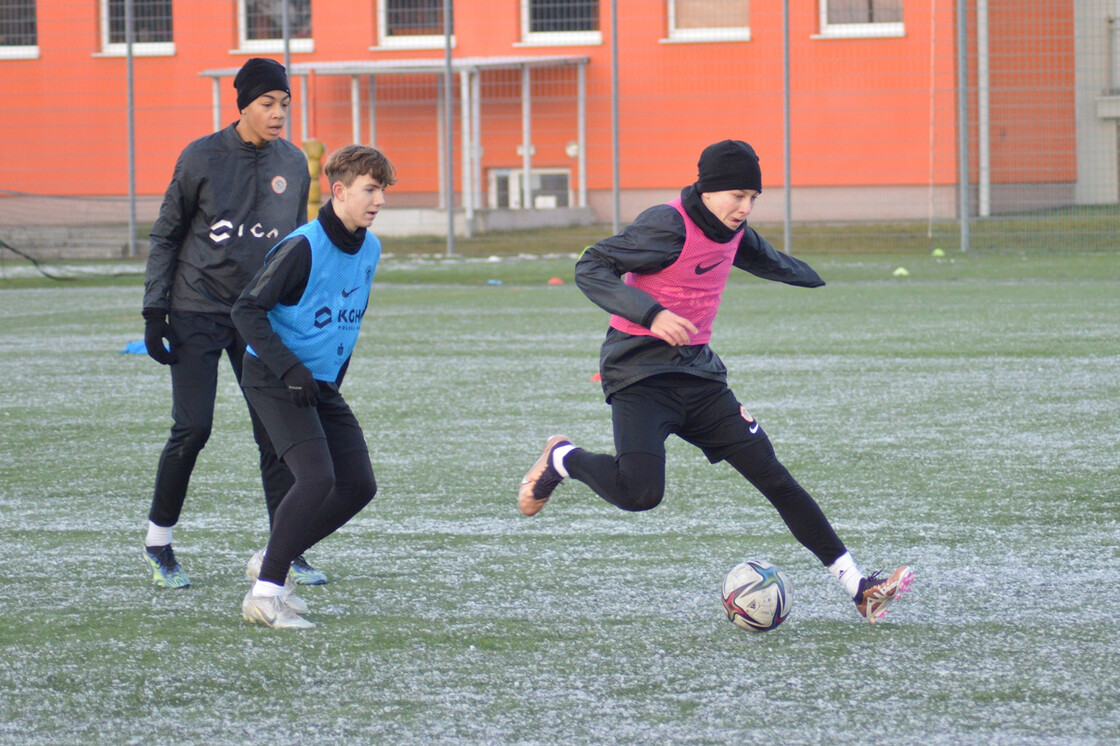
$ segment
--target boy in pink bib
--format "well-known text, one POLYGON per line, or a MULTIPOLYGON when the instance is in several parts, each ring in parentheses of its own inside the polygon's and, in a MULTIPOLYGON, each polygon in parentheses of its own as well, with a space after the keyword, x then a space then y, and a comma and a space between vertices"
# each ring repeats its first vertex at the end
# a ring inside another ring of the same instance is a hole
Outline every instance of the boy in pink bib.
POLYGON ((518 502, 522 513, 535 516, 565 477, 582 481, 606 501, 628 512, 649 510, 661 503, 665 488, 665 441, 671 433, 700 448, 711 463, 727 461, 772 503, 795 538, 827 566, 853 600, 859 613, 873 624, 885 614, 888 603, 909 589, 913 574, 905 564, 886 577, 881 573, 864 576, 816 502, 779 461, 768 437, 727 386, 726 367, 708 344, 728 275, 734 266, 765 279, 811 288, 826 284, 809 265, 775 249, 745 222, 762 188, 759 161, 754 149, 744 141, 726 140, 706 147, 698 162, 698 181, 682 190, 680 198, 645 210, 625 230, 586 249, 575 267, 575 282, 590 300, 612 315, 600 357, 600 373, 607 402, 611 405, 616 455, 593 453, 577 447, 562 434, 549 438, 541 456, 521 481, 518 502))

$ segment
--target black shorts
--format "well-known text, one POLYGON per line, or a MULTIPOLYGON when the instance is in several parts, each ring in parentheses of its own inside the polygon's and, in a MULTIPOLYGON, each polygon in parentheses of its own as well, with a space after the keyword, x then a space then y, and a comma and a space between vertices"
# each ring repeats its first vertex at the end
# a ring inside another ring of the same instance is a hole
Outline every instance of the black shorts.
POLYGON ((368 452, 364 434, 355 416, 339 391, 331 386, 319 386, 316 407, 298 407, 287 398, 285 391, 283 397, 277 396, 278 390, 244 387, 245 395, 253 409, 263 423, 278 453, 282 457, 293 445, 313 439, 325 439, 332 457, 357 451, 368 452))
POLYGON ((611 402, 616 454, 649 453, 665 457, 664 441, 672 434, 701 449, 711 463, 719 462, 738 450, 754 442, 767 440, 767 435, 724 383, 687 375, 662 375, 646 378, 613 394, 611 402))

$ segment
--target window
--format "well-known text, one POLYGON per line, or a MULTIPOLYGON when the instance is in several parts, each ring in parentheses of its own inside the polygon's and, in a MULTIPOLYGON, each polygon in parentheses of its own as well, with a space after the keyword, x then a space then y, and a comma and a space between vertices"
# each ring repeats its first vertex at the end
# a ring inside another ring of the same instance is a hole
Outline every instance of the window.
MULTIPOLYGON (((169 55, 174 53, 173 37, 172 0, 133 0, 133 55, 169 55)), ((102 53, 110 55, 123 55, 127 53, 126 0, 101 0, 101 21, 102 53)))
MULTIPOLYGON (((542 169, 531 169, 530 176, 530 188, 534 209, 552 209, 566 207, 571 205, 570 174, 567 169, 542 169)), ((489 204, 492 209, 521 209, 523 200, 523 169, 490 169, 489 176, 489 204)))
POLYGON ((311 0, 238 0, 239 24, 239 50, 249 52, 282 52, 284 48, 283 21, 285 1, 287 5, 290 50, 300 52, 314 52, 312 33, 311 0))
POLYGON ((601 43, 599 24, 599 0, 522 0, 522 40, 524 44, 539 45, 580 45, 601 43))
POLYGON ((903 0, 820 0, 820 37, 830 38, 877 37, 903 36, 905 32, 903 21, 903 0))
POLYGON ((668 0, 669 41, 744 41, 750 39, 749 16, 750 0, 668 0))
MULTIPOLYGON (((445 43, 444 35, 443 0, 381 0, 378 4, 379 45, 383 48, 409 48, 413 49, 434 48, 443 48, 445 43)), ((454 14, 452 10, 452 28, 454 21, 454 14)))
POLYGON ((0 59, 20 59, 35 58, 39 57, 37 37, 36 4, 35 0, 0 0, 0 59))

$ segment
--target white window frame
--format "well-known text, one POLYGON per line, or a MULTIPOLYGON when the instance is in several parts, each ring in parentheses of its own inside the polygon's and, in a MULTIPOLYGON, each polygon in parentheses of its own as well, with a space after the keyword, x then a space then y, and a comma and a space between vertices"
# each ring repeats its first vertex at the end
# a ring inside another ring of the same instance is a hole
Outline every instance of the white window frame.
MULTIPOLYGON (((246 11, 245 0, 237 0, 238 24, 238 52, 257 53, 281 53, 285 51, 283 38, 269 39, 248 39, 246 29, 246 11)), ((290 51, 304 53, 314 52, 314 38, 291 38, 290 43, 290 51)))
MULTIPOLYGON (((110 0, 99 0, 100 12, 101 52, 96 56, 114 57, 119 56, 128 56, 128 43, 110 41, 110 0)), ((164 56, 171 56, 176 53, 175 42, 138 42, 134 41, 132 45, 132 55, 141 57, 164 56)))
POLYGON ((568 31, 530 32, 530 7, 533 0, 521 0, 520 4, 521 18, 521 41, 513 46, 571 46, 602 45, 602 35, 600 30, 590 31, 568 31))
POLYGON ((819 0, 819 16, 820 32, 812 37, 818 39, 888 38, 905 37, 905 22, 873 23, 852 23, 830 24, 828 20, 828 12, 829 0, 819 0))
POLYGON ((722 27, 677 29, 676 24, 676 13, 677 3, 681 0, 667 0, 668 26, 668 38, 660 40, 663 43, 726 42, 733 41, 751 41, 751 31, 749 26, 741 27, 722 27))
POLYGON ((8 46, 0 45, 0 60, 36 59, 40 58, 39 45, 12 45, 8 46))
MULTIPOLYGON (((443 34, 433 35, 387 35, 388 24, 387 15, 387 0, 377 0, 378 45, 370 49, 443 49, 445 45, 445 38, 443 34)), ((455 34, 451 34, 451 48, 456 46, 455 34)))

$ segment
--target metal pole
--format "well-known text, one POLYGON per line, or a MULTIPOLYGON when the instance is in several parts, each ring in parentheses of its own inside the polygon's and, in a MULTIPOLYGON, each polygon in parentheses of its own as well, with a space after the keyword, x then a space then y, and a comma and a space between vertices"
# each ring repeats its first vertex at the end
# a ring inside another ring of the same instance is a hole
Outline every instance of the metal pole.
POLYGON ((967 48, 967 0, 957 0, 957 50, 958 80, 958 169, 959 211, 961 252, 967 252, 970 248, 970 187, 968 95, 967 48))
POLYGON ((461 70, 459 75, 460 83, 460 96, 461 106, 460 111, 461 141, 461 188, 463 195, 465 226, 465 238, 471 238, 473 233, 472 228, 475 206, 475 197, 472 180, 472 146, 473 140, 471 114, 471 73, 467 70, 461 70))
POLYGON ((976 0, 977 34, 978 130, 978 217, 990 217, 990 155, 989 56, 988 33, 988 0, 976 0))
POLYGON ((446 166, 445 198, 447 213, 447 256, 455 254, 454 208, 454 190, 453 135, 452 124, 453 120, 452 83, 452 27, 451 20, 452 0, 443 0, 443 13, 445 66, 443 78, 443 97, 444 101, 443 114, 444 125, 443 130, 444 139, 443 146, 445 153, 444 159, 446 166))
MULTIPOLYGON (((290 39, 291 34, 289 12, 289 0, 283 0, 282 5, 282 29, 284 56, 284 66, 290 81, 291 71, 291 62, 290 39)), ((285 120, 285 136, 290 142, 291 138, 291 119, 290 115, 285 120)))
POLYGON ((531 73, 529 65, 522 65, 521 72, 522 143, 522 185, 521 210, 528 210, 532 208, 532 192, 531 169, 532 150, 531 141, 532 136, 531 117, 531 73))
POLYGON ((127 257, 137 256, 135 241, 136 231, 136 165, 135 142, 135 105, 133 59, 134 23, 134 0, 126 0, 125 5, 126 46, 127 110, 128 166, 129 219, 128 224, 128 238, 126 246, 127 257))
POLYGON ((791 171, 791 88, 790 61, 789 0, 783 0, 783 102, 784 152, 783 156, 784 164, 784 201, 783 250, 789 254, 793 254, 792 239, 792 204, 791 171))
POLYGON ((611 128, 612 150, 612 229, 614 233, 618 233, 620 228, 620 165, 619 120, 618 25, 617 0, 611 0, 611 128))
POLYGON ((584 63, 580 63, 577 67, 577 110, 577 135, 578 157, 577 164, 579 185, 578 194, 578 207, 587 208, 587 183, 586 132, 586 71, 584 63))

